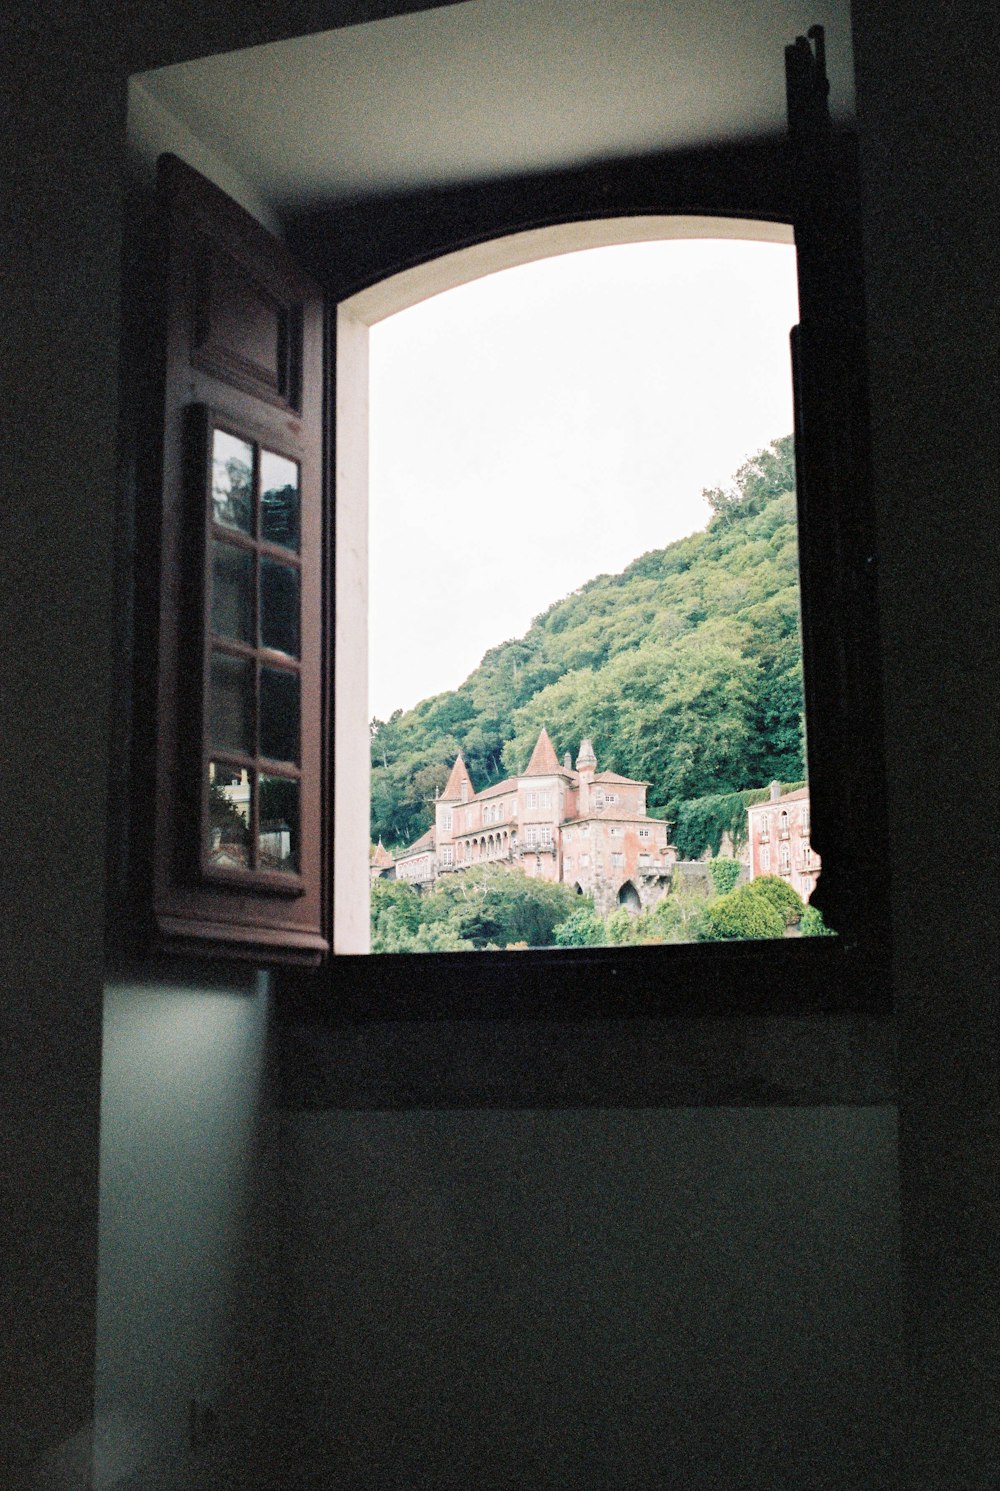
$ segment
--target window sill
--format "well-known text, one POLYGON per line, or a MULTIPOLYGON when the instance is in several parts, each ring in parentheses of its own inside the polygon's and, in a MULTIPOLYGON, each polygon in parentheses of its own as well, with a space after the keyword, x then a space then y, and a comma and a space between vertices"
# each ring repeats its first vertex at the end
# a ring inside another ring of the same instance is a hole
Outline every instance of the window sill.
POLYGON ((317 976, 283 970, 279 979, 274 1071, 278 1104, 290 1109, 456 1107, 820 1106, 886 1104, 895 1101, 894 1029, 885 970, 830 939, 711 946, 709 960, 704 947, 568 950, 558 952, 379 956, 337 959, 317 976))
POLYGON ((458 1019, 509 1020, 824 1015, 857 1012, 882 1017, 891 1013, 887 948, 844 938, 787 938, 771 941, 432 954, 337 955, 317 971, 284 970, 279 977, 280 1004, 287 1018, 316 1022, 458 1019))

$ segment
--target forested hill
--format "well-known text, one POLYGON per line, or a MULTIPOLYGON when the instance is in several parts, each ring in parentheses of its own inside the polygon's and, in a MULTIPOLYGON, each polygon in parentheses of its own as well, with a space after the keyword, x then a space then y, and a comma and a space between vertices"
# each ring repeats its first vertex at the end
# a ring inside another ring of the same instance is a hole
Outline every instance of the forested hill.
POLYGON ((372 836, 390 847, 411 842, 433 822, 431 803, 461 749, 477 789, 523 769, 542 724, 546 726, 558 754, 577 751, 582 736, 592 739, 600 767, 650 782, 649 810, 673 820, 681 803, 710 793, 735 791, 804 776, 793 440, 789 435, 741 466, 730 489, 705 492, 713 515, 705 530, 635 559, 620 575, 600 575, 538 617, 524 636, 491 649, 462 686, 372 724, 372 836))

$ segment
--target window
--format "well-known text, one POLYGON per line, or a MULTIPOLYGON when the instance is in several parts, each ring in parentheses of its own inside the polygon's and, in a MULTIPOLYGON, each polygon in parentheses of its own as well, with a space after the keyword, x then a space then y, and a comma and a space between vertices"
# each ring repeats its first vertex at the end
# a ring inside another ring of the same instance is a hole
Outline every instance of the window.
POLYGON ((612 826, 610 829, 610 838, 621 838, 623 834, 623 829, 619 826, 612 826))
POLYGON ((619 798, 618 793, 605 793, 605 802, 610 805, 618 804, 619 798))
POLYGON ((453 827, 453 812, 449 808, 442 813, 442 828, 444 832, 451 832, 453 827))
POLYGON ((760 866, 762 873, 768 873, 770 870, 770 847, 767 843, 761 845, 760 852, 760 866))
POLYGON ((650 830, 647 828, 640 828, 638 831, 638 837, 641 839, 648 839, 650 836, 650 830))
POLYGON ((781 843, 779 853, 779 865, 781 874, 786 875, 790 873, 791 869, 790 848, 787 843, 781 843))
POLYGON ((613 868, 622 868, 624 865, 624 854, 621 852, 612 852, 611 857, 611 863, 613 868))
POLYGON ((768 814, 763 814, 758 818, 759 828, 759 839, 762 844, 768 842, 770 837, 770 820, 768 814))
POLYGON ((440 852, 441 865, 450 866, 453 864, 453 846, 449 845, 443 845, 440 852))
MULTIPOLYGON (((853 842, 848 832, 839 839, 831 806, 836 800, 836 786, 850 777, 849 754, 843 747, 848 736, 847 723, 856 731, 859 722, 870 723, 873 704, 860 669, 869 661, 866 645, 873 635, 868 620, 867 606, 871 591, 871 578, 860 566, 865 555, 863 501, 854 502, 851 493, 855 490, 845 472, 843 460, 825 461, 823 417, 806 422, 811 432, 820 429, 818 444, 820 455, 806 455, 805 464, 812 476, 810 492, 811 551, 804 561, 809 577, 809 589, 816 614, 835 614, 831 602, 843 577, 843 564, 847 565, 851 580, 860 597, 859 605, 842 621, 843 631, 836 641, 847 657, 846 673, 837 674, 830 701, 817 708, 810 702, 810 750, 816 752, 816 760, 829 770, 813 772, 817 820, 817 838, 831 873, 824 870, 822 890, 834 885, 833 875, 839 875, 841 905, 853 906, 848 875, 865 868, 864 856, 853 862, 849 852, 838 858, 840 846, 845 842, 849 851, 853 842), (832 484, 837 484, 846 497, 842 504, 827 500, 832 484), (827 845, 838 844, 838 852, 831 855, 827 845), (831 541, 830 526, 836 529, 837 543, 831 541), (817 721, 828 728, 815 728, 817 721), (822 475, 823 468, 833 474, 822 475)), ((198 910, 190 907, 182 911, 182 897, 177 883, 167 881, 174 899, 169 905, 160 897, 158 904, 161 928, 166 927, 172 913, 187 915, 192 923, 201 919, 206 940, 218 937, 219 917, 229 922, 229 942, 245 940, 258 955, 274 931, 272 948, 287 940, 294 943, 300 952, 314 953, 322 950, 325 941, 326 915, 331 879, 339 885, 348 885, 354 856, 351 835, 362 837, 356 832, 364 817, 358 806, 357 778, 352 779, 351 762, 363 761, 363 754, 346 734, 348 723, 339 709, 334 716, 337 764, 336 783, 336 812, 337 834, 333 845, 331 865, 326 865, 325 823, 316 798, 307 803, 304 794, 320 790, 312 784, 322 782, 322 761, 322 750, 314 759, 310 754, 314 723, 317 740, 323 738, 322 726, 324 722, 322 689, 317 690, 315 721, 306 721, 305 715, 313 696, 312 689, 303 683, 301 689, 303 716, 301 731, 303 761, 300 767, 303 798, 300 809, 302 843, 301 847, 303 896, 288 897, 281 907, 271 894, 262 894, 248 914, 237 910, 237 901, 217 897, 214 903, 206 902, 201 894, 205 887, 199 887, 198 910), (307 902, 315 885, 319 901, 307 902), (293 911, 289 927, 288 907, 293 911), (210 913, 204 908, 211 904, 210 913)), ((299 391, 296 382, 302 372, 294 357, 289 360, 281 349, 296 342, 299 312, 308 323, 311 316, 302 309, 309 296, 305 293, 291 305, 291 312, 284 316, 280 295, 276 300, 277 314, 268 303, 263 314, 277 316, 282 330, 273 343, 279 349, 281 366, 272 382, 270 398, 274 407, 278 407, 276 400, 294 398, 299 391)), ((832 401, 824 382, 824 369, 828 366, 807 327, 800 339, 797 354, 800 373, 800 388, 813 416, 832 401)), ((251 801, 256 790, 258 803, 256 811, 262 823, 273 820, 261 818, 259 785, 255 785, 254 773, 261 777, 272 759, 263 754, 248 756, 245 765, 240 764, 239 753, 217 750, 219 791, 236 788, 235 769, 239 765, 241 787, 244 770, 251 801)), ((183 821, 198 828, 197 808, 192 816, 192 793, 185 785, 183 773, 178 772, 174 779, 181 784, 180 801, 171 801, 163 812, 171 827, 168 858, 159 862, 181 863, 185 856, 173 853, 183 841, 175 825, 183 821)), ((337 492, 338 543, 349 539, 352 530, 358 537, 357 516, 364 504, 354 504, 352 484, 359 480, 347 461, 345 487, 337 492)), ((812 669, 814 681, 825 670, 825 678, 834 679, 833 652, 817 627, 810 634, 807 615, 807 675, 812 669)), ((362 342, 366 323, 356 307, 342 308, 343 314, 338 316, 339 355, 349 352, 351 341, 362 342)), ((358 921, 352 921, 350 910, 342 911, 343 901, 338 897, 334 941, 342 950, 351 951, 360 945, 358 921)), ((336 642, 338 687, 342 686, 344 671, 351 668, 349 633, 342 632, 342 608, 338 608, 336 634, 319 639, 324 645, 336 642)), ((249 420, 233 421, 236 435, 248 438, 256 450, 277 449, 278 436, 249 420)), ((293 451, 286 456, 290 460, 300 460, 304 509, 310 505, 305 496, 309 487, 311 458, 293 451)), ((844 337, 839 342, 845 364, 851 366, 855 360, 856 347, 850 343, 850 325, 846 329, 846 352, 844 337)), ((488 235, 478 226, 463 225, 463 241, 470 242, 488 235)), ((300 613, 304 623, 314 616, 323 617, 319 605, 313 610, 303 599, 300 613)), ((404 247, 403 254, 412 262, 429 251, 426 244, 418 248, 404 247)), ((873 788, 866 793, 863 789, 848 796, 852 803, 860 801, 870 804, 873 788)), ((274 763, 284 770, 286 781, 296 780, 291 764, 282 760, 274 763)), ((351 399, 344 380, 338 378, 337 399, 351 399)), ((205 364, 211 361, 213 353, 209 339, 200 349, 205 364)), ((300 664, 303 678, 311 665, 304 646, 300 664)), ((253 666, 259 673, 265 665, 262 654, 255 652, 253 666)), ((206 777, 198 778, 197 771, 193 777, 199 791, 205 790, 206 777)), ((199 854, 206 840, 196 832, 193 838, 199 854)), ((296 669, 280 662, 277 671, 294 675, 296 669)), ((838 414, 838 419, 825 421, 828 426, 847 427, 838 414)), ((310 545, 303 544, 303 563, 307 562, 312 550, 310 545)), ((275 844, 280 846, 283 829, 274 827, 275 844)), ((175 705, 170 724, 177 723, 180 702, 175 705)), ((215 408, 211 399, 202 399, 205 409, 215 408)), ((338 437, 346 428, 345 422, 338 419, 338 437)), ((254 564, 259 564, 263 550, 255 550, 254 564)), ((847 421, 853 428, 858 421, 853 413, 847 421)), ((160 738, 172 740, 175 733, 169 730, 160 738)), ((863 730, 860 737, 866 741, 875 737, 863 730)), ((168 548, 167 557, 171 561, 179 556, 168 548)), ((231 655, 225 646, 219 645, 220 654, 231 655)), ((852 449, 863 448, 863 441, 853 443, 852 449)), ((232 803, 238 815, 242 811, 237 803, 232 803)), ((833 391, 838 394, 843 391, 837 384, 833 391)), ((494 224, 491 232, 503 231, 494 224)), ((747 210, 760 212, 752 204, 747 210)), ((806 209, 797 207, 795 211, 805 213, 806 209)), ((231 836, 241 831, 229 829, 231 836)), ((177 730, 176 735, 181 739, 183 731, 177 730)), ((307 582, 302 579, 303 593, 307 582)), ((877 773, 871 779, 877 784, 877 773)), ((303 366, 310 358, 303 357, 303 366)), ((186 873, 192 868, 188 862, 186 873)), ((251 866, 246 873, 254 873, 251 866)))
POLYGON ((789 816, 787 810, 782 809, 779 815, 779 826, 778 831, 780 839, 787 839, 789 834, 789 816))
MULTIPOLYGON (((154 920, 160 943, 168 948, 215 947, 256 959, 314 960, 327 949, 323 898, 322 737, 322 293, 257 223, 180 161, 165 156, 160 165, 168 286, 161 342, 164 404, 145 479, 142 520, 150 526, 150 555, 161 557, 154 711, 137 725, 137 745, 145 729, 159 765, 153 825, 137 827, 136 842, 151 845, 154 920)), ((140 643, 137 673, 154 663, 140 643)))

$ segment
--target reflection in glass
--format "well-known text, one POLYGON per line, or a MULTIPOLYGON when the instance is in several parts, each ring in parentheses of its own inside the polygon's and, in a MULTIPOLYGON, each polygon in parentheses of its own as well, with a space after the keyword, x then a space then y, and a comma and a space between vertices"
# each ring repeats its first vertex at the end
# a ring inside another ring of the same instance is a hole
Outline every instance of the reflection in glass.
POLYGON ((299 572, 291 566, 265 557, 261 559, 260 580, 260 644, 297 658, 299 651, 299 572))
POLYGON ((294 872, 299 871, 299 785, 297 781, 271 775, 262 775, 260 779, 260 798, 258 852, 258 864, 260 869, 294 872))
POLYGON ((212 512, 215 523, 250 534, 253 530, 253 445, 219 429, 213 432, 212 459, 212 512))
POLYGON ((213 650, 211 662, 210 691, 210 741, 216 749, 234 751, 249 755, 253 753, 253 666, 250 661, 213 650))
POLYGON ((252 554, 230 543, 214 542, 211 614, 211 630, 218 636, 252 643, 252 554))
POLYGON ((247 771, 210 761, 208 773, 207 851, 209 863, 222 868, 250 868, 250 820, 251 782, 247 771))
POLYGON ((296 463, 271 451, 261 449, 261 536, 265 541, 294 550, 298 549, 298 468, 296 463))
POLYGON ((299 678, 295 672, 263 666, 260 675, 260 754, 271 759, 298 763, 300 754, 299 741, 299 678))

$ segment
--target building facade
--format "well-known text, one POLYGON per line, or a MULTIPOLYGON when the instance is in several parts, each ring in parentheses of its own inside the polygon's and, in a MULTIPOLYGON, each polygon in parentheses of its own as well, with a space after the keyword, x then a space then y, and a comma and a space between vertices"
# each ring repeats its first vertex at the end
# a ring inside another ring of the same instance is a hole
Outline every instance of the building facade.
POLYGON ((785 879, 807 904, 816 884, 821 867, 820 858, 810 845, 810 807, 808 787, 782 793, 780 782, 771 782, 768 800, 748 807, 749 878, 770 874, 785 879))
POLYGON ((596 911, 603 916, 622 905, 633 912, 653 903, 666 891, 677 855, 668 838, 668 823, 649 817, 646 810, 646 783, 599 769, 591 741, 583 739, 574 768, 568 752, 561 764, 543 727, 524 773, 476 792, 461 754, 456 758, 443 793, 435 800, 435 824, 393 862, 395 877, 418 887, 430 887, 439 876, 463 871, 485 861, 514 865, 530 877, 568 884, 593 897, 596 911))

